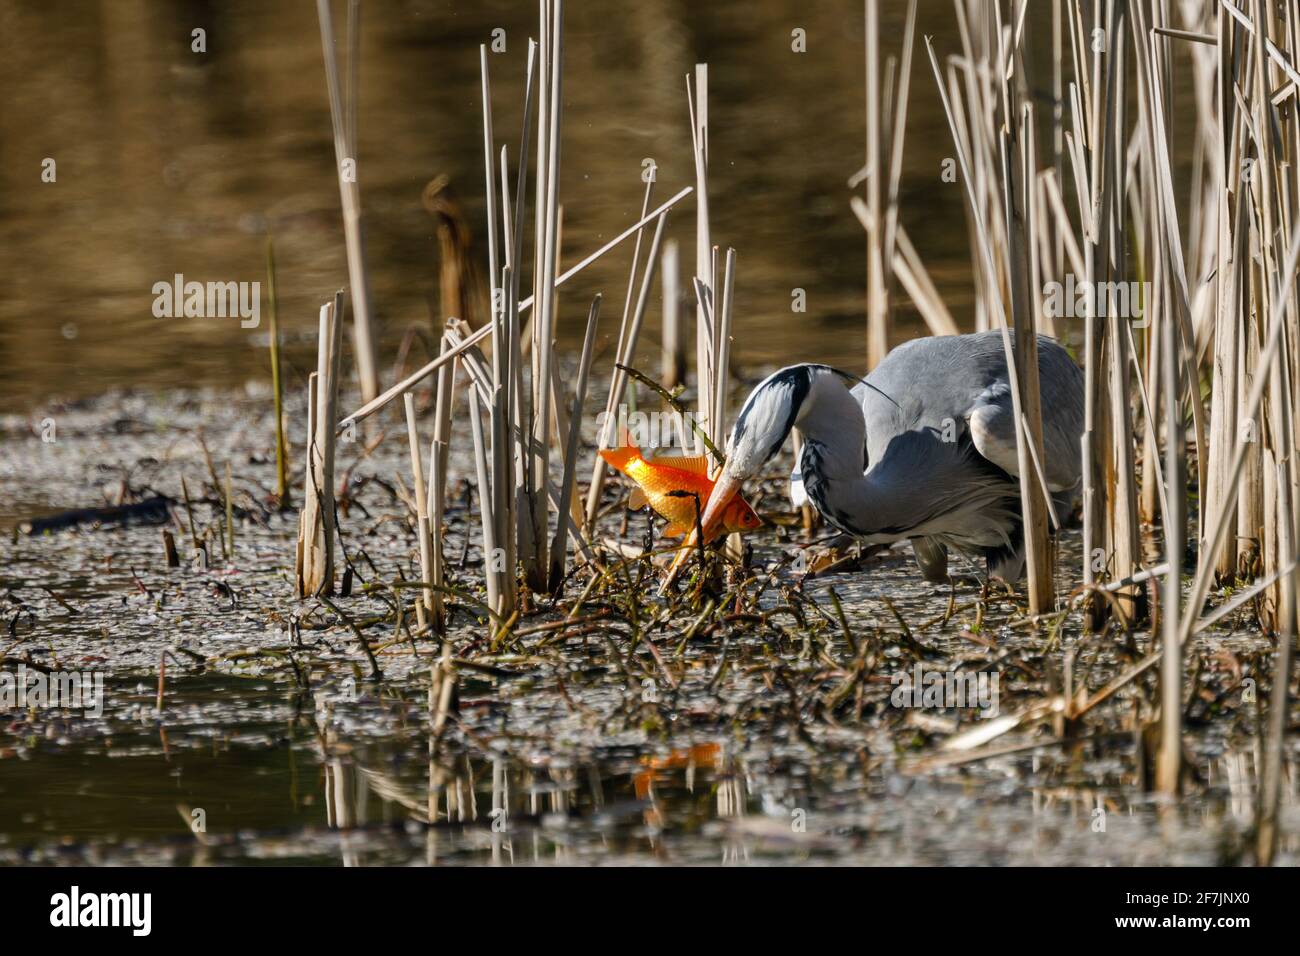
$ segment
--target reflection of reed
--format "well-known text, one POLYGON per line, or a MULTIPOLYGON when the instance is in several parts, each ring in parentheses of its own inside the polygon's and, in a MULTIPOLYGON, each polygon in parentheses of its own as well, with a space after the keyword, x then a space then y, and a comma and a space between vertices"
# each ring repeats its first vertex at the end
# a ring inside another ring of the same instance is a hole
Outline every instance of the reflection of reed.
POLYGON ((339 758, 330 758, 323 764, 327 825, 337 829, 347 829, 365 824, 368 787, 366 773, 350 761, 345 761, 339 758))

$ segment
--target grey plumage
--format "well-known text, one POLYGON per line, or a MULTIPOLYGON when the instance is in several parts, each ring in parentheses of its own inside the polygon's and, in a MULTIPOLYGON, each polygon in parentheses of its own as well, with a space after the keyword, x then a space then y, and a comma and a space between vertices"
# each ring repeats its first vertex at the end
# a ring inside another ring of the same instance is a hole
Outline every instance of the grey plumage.
MULTIPOLYGON (((805 442, 797 469, 808 497, 830 524, 871 543, 912 539, 922 571, 934 579, 946 574, 946 546, 985 556, 991 573, 1009 580, 1019 577, 1023 561, 1015 424, 1001 333, 994 331, 960 336, 918 338, 894 349, 868 377, 848 388, 844 373, 823 365, 794 365, 773 374, 756 388, 743 407, 729 439, 727 474, 738 481, 752 476, 780 448, 791 426, 798 427, 805 442)), ((1059 343, 1040 335, 1038 349, 1043 416, 1045 477, 1058 511, 1069 504, 1081 481, 1080 438, 1083 427, 1083 382, 1080 370, 1059 343)))

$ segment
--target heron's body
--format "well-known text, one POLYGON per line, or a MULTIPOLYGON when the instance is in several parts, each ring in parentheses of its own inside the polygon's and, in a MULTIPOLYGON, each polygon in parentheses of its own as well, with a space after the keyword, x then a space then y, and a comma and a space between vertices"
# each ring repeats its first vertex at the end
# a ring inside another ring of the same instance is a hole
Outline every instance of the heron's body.
MULTIPOLYGON (((1001 332, 915 339, 893 350, 866 379, 849 388, 840 372, 823 365, 795 365, 776 372, 755 389, 742 409, 731 435, 728 468, 738 480, 774 455, 793 425, 802 434, 803 449, 796 473, 810 500, 831 525, 871 543, 912 539, 921 567, 930 578, 945 574, 947 546, 987 557, 990 572, 1011 581, 1019 576, 1023 559, 1015 420, 1001 332)), ((1080 484, 1080 437, 1083 427, 1083 385, 1081 372, 1062 346, 1041 335, 1037 341, 1042 402, 1045 479, 1059 510, 1080 484)))

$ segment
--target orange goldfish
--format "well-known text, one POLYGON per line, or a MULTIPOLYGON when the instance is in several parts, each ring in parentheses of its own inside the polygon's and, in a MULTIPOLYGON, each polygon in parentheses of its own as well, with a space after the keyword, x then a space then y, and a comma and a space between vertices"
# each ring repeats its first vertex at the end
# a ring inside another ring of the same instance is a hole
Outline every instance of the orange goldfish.
MULTIPOLYGON (((648 504, 670 523, 663 533, 671 537, 683 536, 695 528, 698 495, 698 508, 705 509, 715 482, 708 477, 709 463, 707 456, 665 456, 646 458, 636 446, 626 445, 620 449, 599 451, 606 462, 637 483, 628 500, 628 507, 635 511, 648 504)), ((752 531, 764 523, 748 503, 737 494, 707 540, 715 539, 719 534, 752 531)))

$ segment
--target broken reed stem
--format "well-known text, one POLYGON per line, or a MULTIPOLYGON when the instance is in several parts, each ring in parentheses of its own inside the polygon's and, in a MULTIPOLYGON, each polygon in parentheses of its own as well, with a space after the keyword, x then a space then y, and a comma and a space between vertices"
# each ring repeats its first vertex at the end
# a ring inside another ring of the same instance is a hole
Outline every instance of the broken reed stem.
POLYGON ((333 485, 338 383, 340 362, 343 294, 340 290, 332 301, 321 306, 318 343, 318 368, 308 389, 314 393, 309 425, 309 463, 305 471, 304 507, 300 516, 298 590, 300 597, 333 592, 335 520, 333 485))

